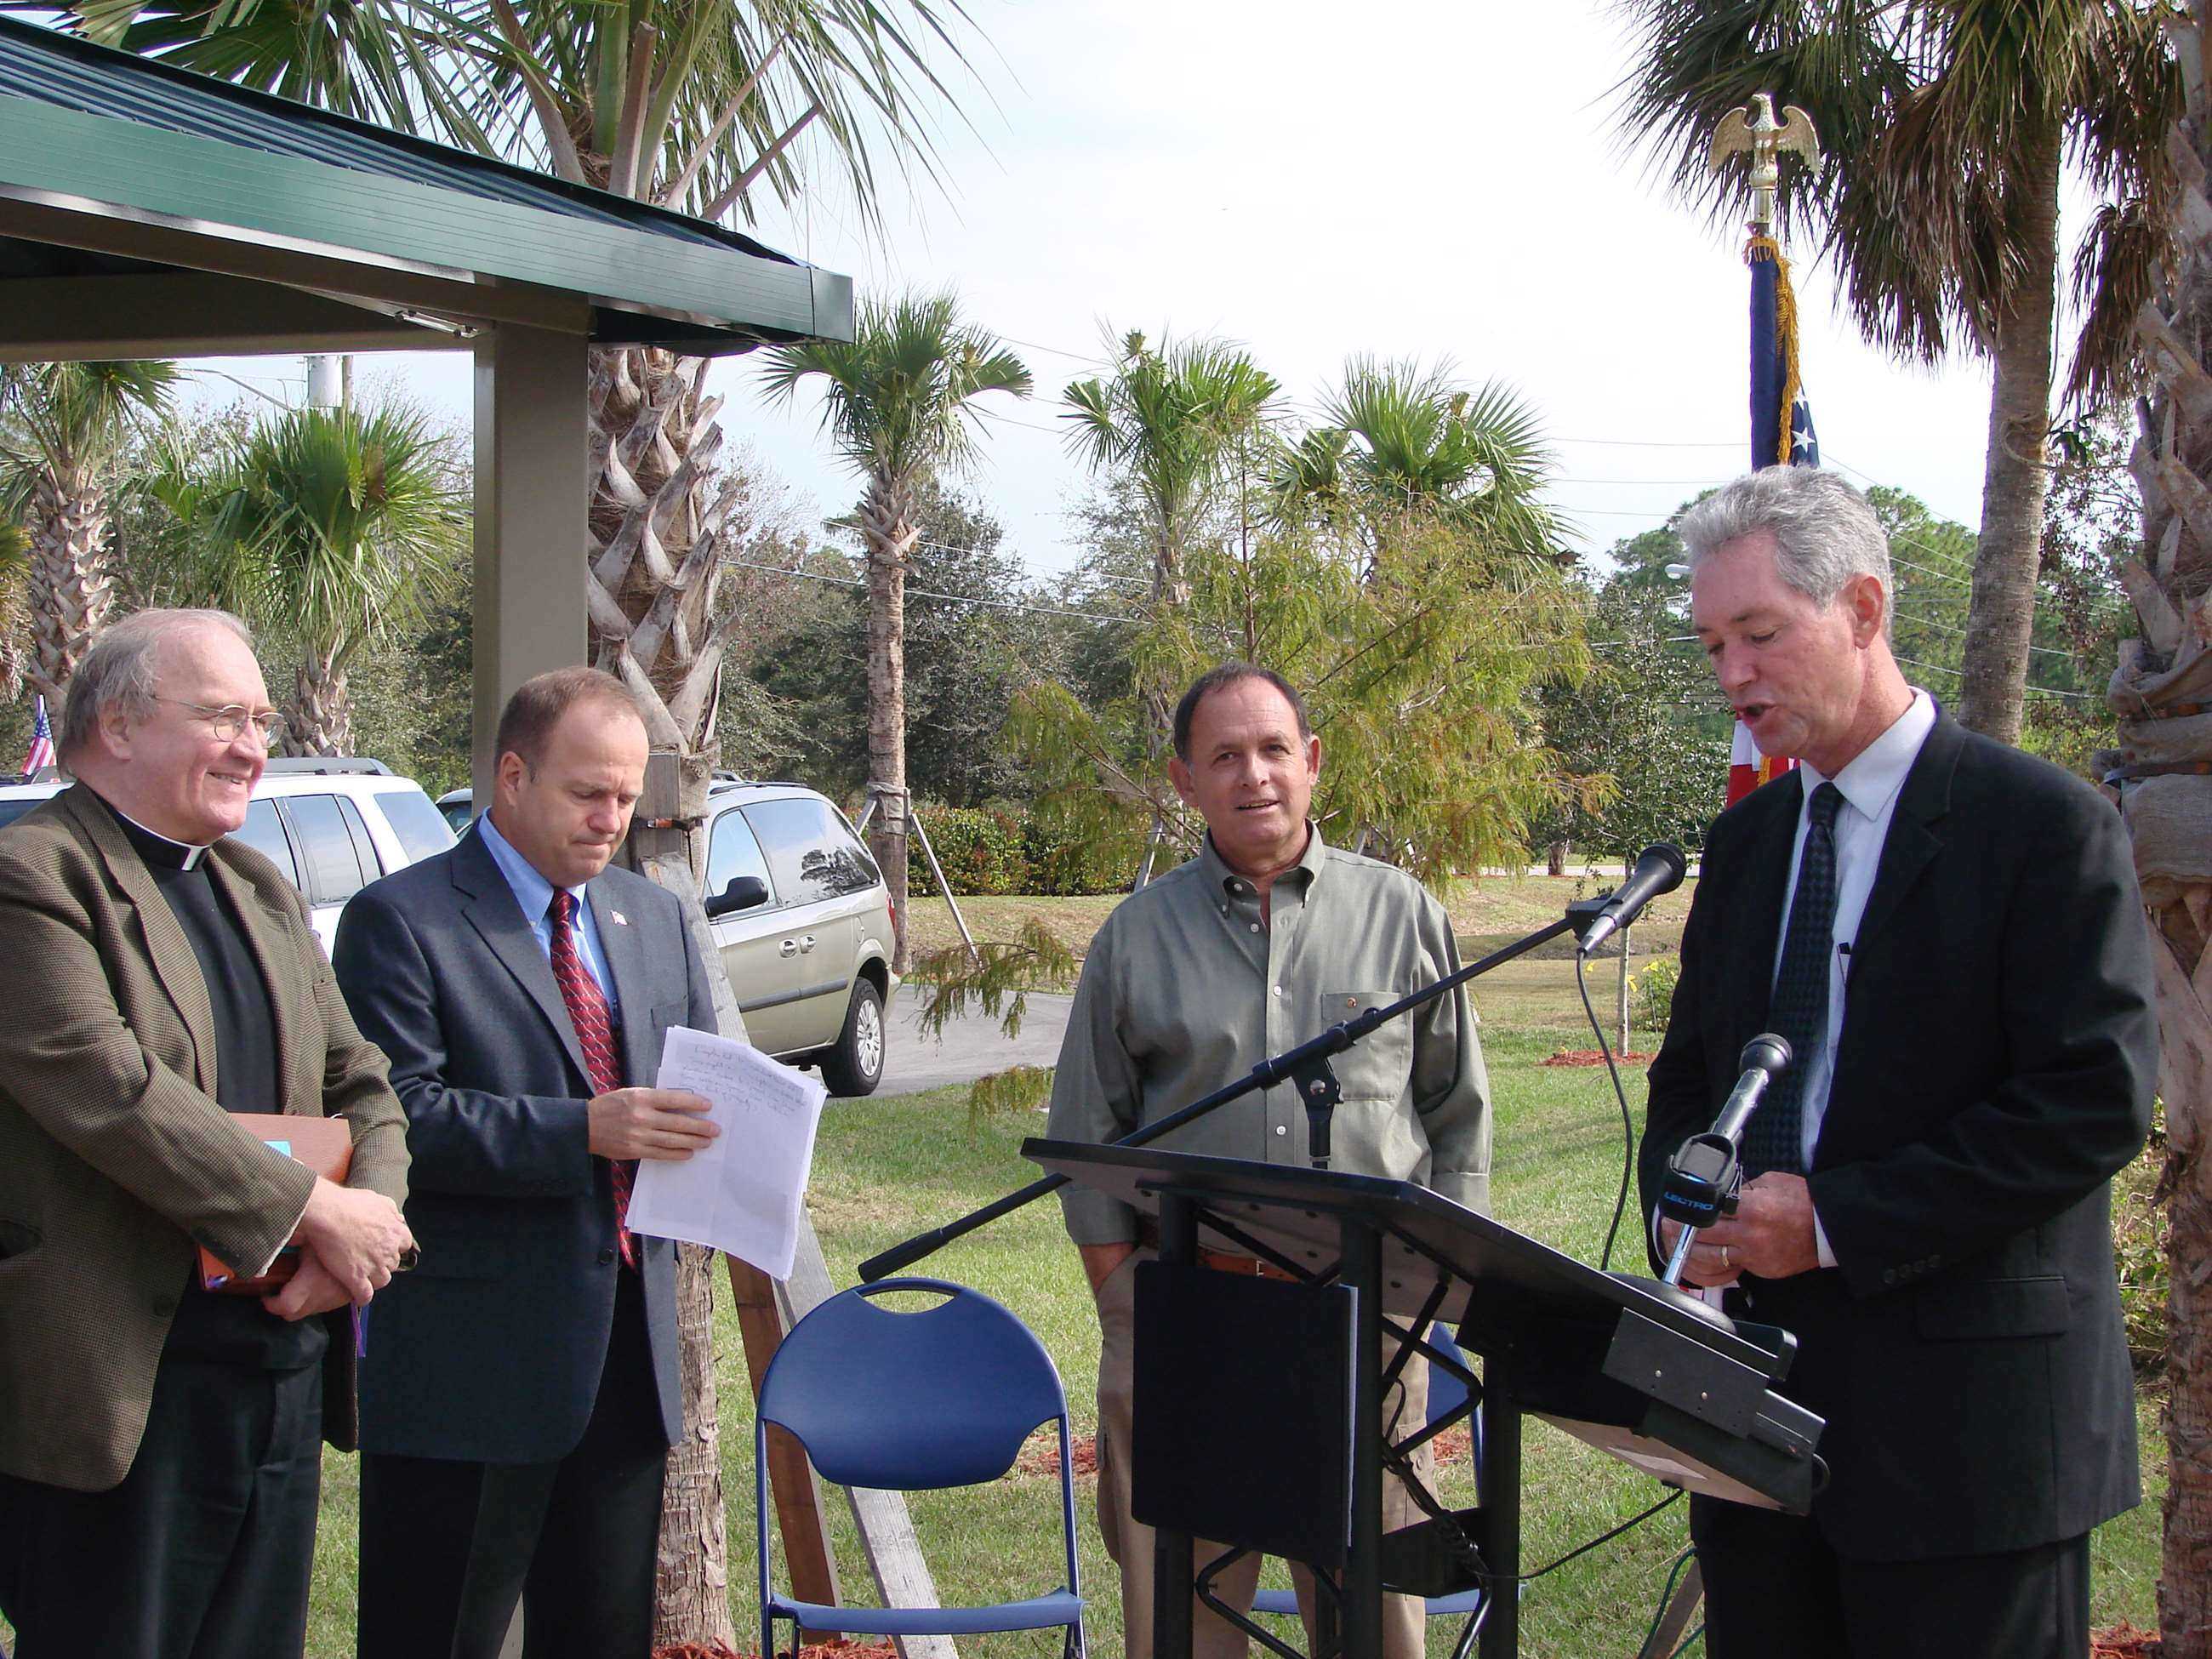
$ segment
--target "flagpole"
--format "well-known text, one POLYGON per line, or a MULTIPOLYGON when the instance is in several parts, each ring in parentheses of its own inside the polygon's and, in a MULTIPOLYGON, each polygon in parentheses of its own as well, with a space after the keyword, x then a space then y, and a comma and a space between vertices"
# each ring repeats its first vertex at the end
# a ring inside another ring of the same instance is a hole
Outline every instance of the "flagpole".
MULTIPOLYGON (((1776 230, 1781 153, 1791 150, 1807 165, 1817 167, 1821 156, 1812 120, 1802 109, 1785 105, 1783 121, 1776 121, 1771 94, 1761 93, 1745 108, 1732 112, 1718 124, 1708 151, 1708 171, 1720 174, 1737 154, 1747 155, 1747 179, 1751 193, 1745 257, 1750 273, 1749 334, 1750 462, 1753 470, 1778 464, 1818 464, 1818 452, 1798 374, 1796 307, 1776 230)), ((1795 763, 1793 757, 1765 756, 1757 747, 1747 726, 1735 722, 1724 801, 1730 805, 1795 763)))

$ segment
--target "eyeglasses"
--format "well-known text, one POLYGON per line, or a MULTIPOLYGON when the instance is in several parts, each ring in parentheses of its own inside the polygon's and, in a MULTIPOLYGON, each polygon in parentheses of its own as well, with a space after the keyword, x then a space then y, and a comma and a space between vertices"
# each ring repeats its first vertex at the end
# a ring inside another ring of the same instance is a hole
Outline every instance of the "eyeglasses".
POLYGON ((211 734, 219 743, 234 743, 249 726, 257 732, 264 747, 272 746, 285 726, 283 714, 272 709, 257 714, 236 704, 216 708, 174 698, 157 696, 155 700, 190 709, 206 721, 211 734))

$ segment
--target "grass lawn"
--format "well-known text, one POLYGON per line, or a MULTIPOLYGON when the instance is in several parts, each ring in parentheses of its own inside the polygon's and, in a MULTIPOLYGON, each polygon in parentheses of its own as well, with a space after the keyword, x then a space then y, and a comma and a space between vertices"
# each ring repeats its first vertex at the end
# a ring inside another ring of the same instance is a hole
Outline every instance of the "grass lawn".
MULTIPOLYGON (((1602 1069, 1552 1068, 1540 1063, 1558 1048, 1589 1047, 1569 955, 1557 950, 1511 964, 1475 986, 1498 1113, 1493 1194, 1500 1219, 1585 1261, 1597 1261, 1620 1176, 1623 1129, 1602 1069)), ((858 1261, 915 1231, 963 1212, 1035 1175, 1017 1149, 1042 1122, 1035 1114, 971 1125, 965 1088, 891 1100, 833 1102, 822 1123, 809 1204, 836 1282, 851 1284, 858 1261)), ((1097 1340, 1087 1291, 1053 1203, 1034 1206, 948 1248, 920 1270, 974 1285, 1007 1304, 1034 1328, 1060 1364, 1079 1433, 1092 1427, 1097 1340)), ((1522 1650, 1563 1659, 1634 1653, 1687 1532, 1680 1507, 1527 1587, 1522 1650)), ((1030 1594, 1055 1582, 1057 1490, 1050 1477, 1016 1475, 982 1492, 919 1498, 915 1516, 942 1593, 965 1601, 1030 1594)), ((1534 1569, 1646 1506, 1660 1493, 1656 1485, 1540 1425, 1530 1425, 1527 1447, 1525 1569, 1534 1569)), ((2153 1626, 2166 1451, 2153 1401, 2140 1409, 2147 1503, 2097 1534, 2094 1623, 2153 1626)), ((742 1642, 754 1625, 750 1394, 736 1323, 725 1307, 718 1316, 722 1439, 731 1541, 731 1597, 742 1642)), ((351 1655, 357 1493, 355 1459, 327 1454, 308 1654, 331 1659, 351 1655)), ((1468 954, 1493 948, 1553 918, 1577 891, 1575 879, 1524 878, 1463 884, 1448 901, 1468 954)), ((980 938, 1010 938, 1022 916, 1039 914, 1079 951, 1115 899, 969 900, 969 922, 980 938)), ((1087 1480, 1079 1492, 1079 1531, 1093 1653, 1111 1656, 1121 1650, 1117 1580, 1097 1540, 1087 1480)), ((840 1564, 851 1600, 873 1593, 844 1504, 830 1493, 840 1564)), ((1639 954, 1675 945, 1688 898, 1671 895, 1636 932, 1639 954)), ((1049 1638, 1033 1634, 963 1641, 964 1655, 1044 1654, 1049 1638)), ((951 921, 940 901, 916 901, 917 935, 951 939, 951 921)), ((1614 967, 1603 963, 1587 982, 1602 1016, 1611 1008, 1614 967)), ((1454 1630, 1443 1620, 1431 1626, 1431 1653, 1447 1653, 1454 1630)), ((1447 1499, 1471 1502, 1463 1470, 1446 1478, 1447 1499)), ((1641 1115, 1641 1079, 1628 1074, 1632 1109, 1641 1115)), ((1634 1237, 1619 1255, 1636 1261, 1634 1237)))
MULTIPOLYGON (((1534 963, 1518 994, 1531 1022, 1503 1019, 1488 994, 1485 1037, 1498 1109, 1494 1193, 1500 1218, 1547 1243, 1595 1262, 1620 1178, 1622 1127, 1601 1070, 1543 1067, 1539 1062, 1571 1036, 1571 965, 1534 963)), ((956 1216, 1030 1176, 1018 1145, 1042 1122, 1035 1115, 970 1126, 964 1088, 893 1100, 833 1103, 822 1122, 810 1206, 836 1281, 850 1284, 858 1261, 921 1228, 956 1216)), ((1036 1330, 1060 1364, 1080 1433, 1092 1425, 1097 1341, 1086 1292, 1052 1203, 1036 1206, 949 1247, 921 1270, 975 1285, 1006 1303, 1036 1330)), ((1524 1603, 1523 1652, 1568 1659, 1635 1652, 1686 1531, 1680 1507, 1528 1586, 1524 1603)), ((1058 1547, 1055 1486, 1049 1477, 1014 1475, 985 1492, 919 1498, 915 1516, 943 1593, 966 1600, 1031 1593, 1051 1583, 1058 1547)), ((1654 1501, 1656 1486, 1540 1425, 1530 1425, 1527 1456, 1525 1567, 1538 1567, 1654 1501)), ((2147 1504, 2102 1529, 2096 1540, 2095 1623, 2153 1624, 2165 1451, 2153 1406, 2142 1412, 2147 1504)), ((724 1313, 720 1332, 723 1449, 730 1516, 732 1599, 742 1638, 754 1617, 749 1393, 735 1322, 724 1313)), ((350 1653, 355 1485, 352 1459, 329 1455, 310 1654, 333 1659, 350 1653)), ((1110 1656, 1121 1648, 1116 1578, 1097 1541, 1087 1480, 1078 1494, 1092 1651, 1110 1656)), ((848 1516, 831 1493, 841 1568, 854 1600, 872 1593, 848 1516)), ((962 1652, 994 1656, 1048 1651, 1044 1636, 970 1639, 962 1652)), ((1431 1652, 1449 1652, 1448 1620, 1431 1626, 1431 1652)))

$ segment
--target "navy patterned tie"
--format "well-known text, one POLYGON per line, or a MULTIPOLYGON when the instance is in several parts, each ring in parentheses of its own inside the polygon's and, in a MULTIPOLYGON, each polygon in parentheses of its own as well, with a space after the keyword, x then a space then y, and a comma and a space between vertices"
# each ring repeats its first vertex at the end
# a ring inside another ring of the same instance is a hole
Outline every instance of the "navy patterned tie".
POLYGON ((1837 889, 1834 823, 1844 799, 1833 782, 1822 782, 1813 793, 1784 944, 1770 1002, 1766 1027, 1788 1040, 1794 1057, 1790 1065, 1773 1084, 1744 1132, 1743 1158, 1747 1172, 1753 1175, 1771 1170, 1802 1174, 1803 1089, 1808 1061, 1826 1042, 1837 889))
MULTIPOLYGON (((550 906, 550 962, 580 1047, 595 1094, 605 1094, 622 1086, 621 1067, 614 1043, 608 1006, 598 984, 581 958, 573 927, 574 896, 565 890, 555 890, 550 906)), ((625 1266, 636 1267, 635 1242, 625 1224, 635 1170, 634 1164, 616 1160, 610 1164, 615 1217, 621 1256, 625 1266)))

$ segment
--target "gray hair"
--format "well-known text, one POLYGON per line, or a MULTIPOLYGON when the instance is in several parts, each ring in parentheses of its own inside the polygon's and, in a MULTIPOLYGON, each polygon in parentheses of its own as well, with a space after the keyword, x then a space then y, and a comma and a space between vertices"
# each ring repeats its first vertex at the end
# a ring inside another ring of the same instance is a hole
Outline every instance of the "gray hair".
POLYGON ((144 609, 105 629, 90 647, 70 679, 57 743, 57 756, 64 764, 92 740, 104 711, 115 707, 133 720, 149 715, 159 692, 161 647, 180 634, 205 630, 228 630, 252 651, 254 643, 246 624, 229 611, 214 609, 144 609))
POLYGON ((1739 477, 1686 512, 1676 526, 1692 570, 1722 546, 1765 529, 1777 540, 1777 571, 1785 585, 1825 608, 1848 580, 1863 574, 1879 580, 1883 597, 1883 627, 1887 634, 1892 617, 1893 572, 1887 536, 1867 499, 1833 471, 1778 464, 1739 477))

